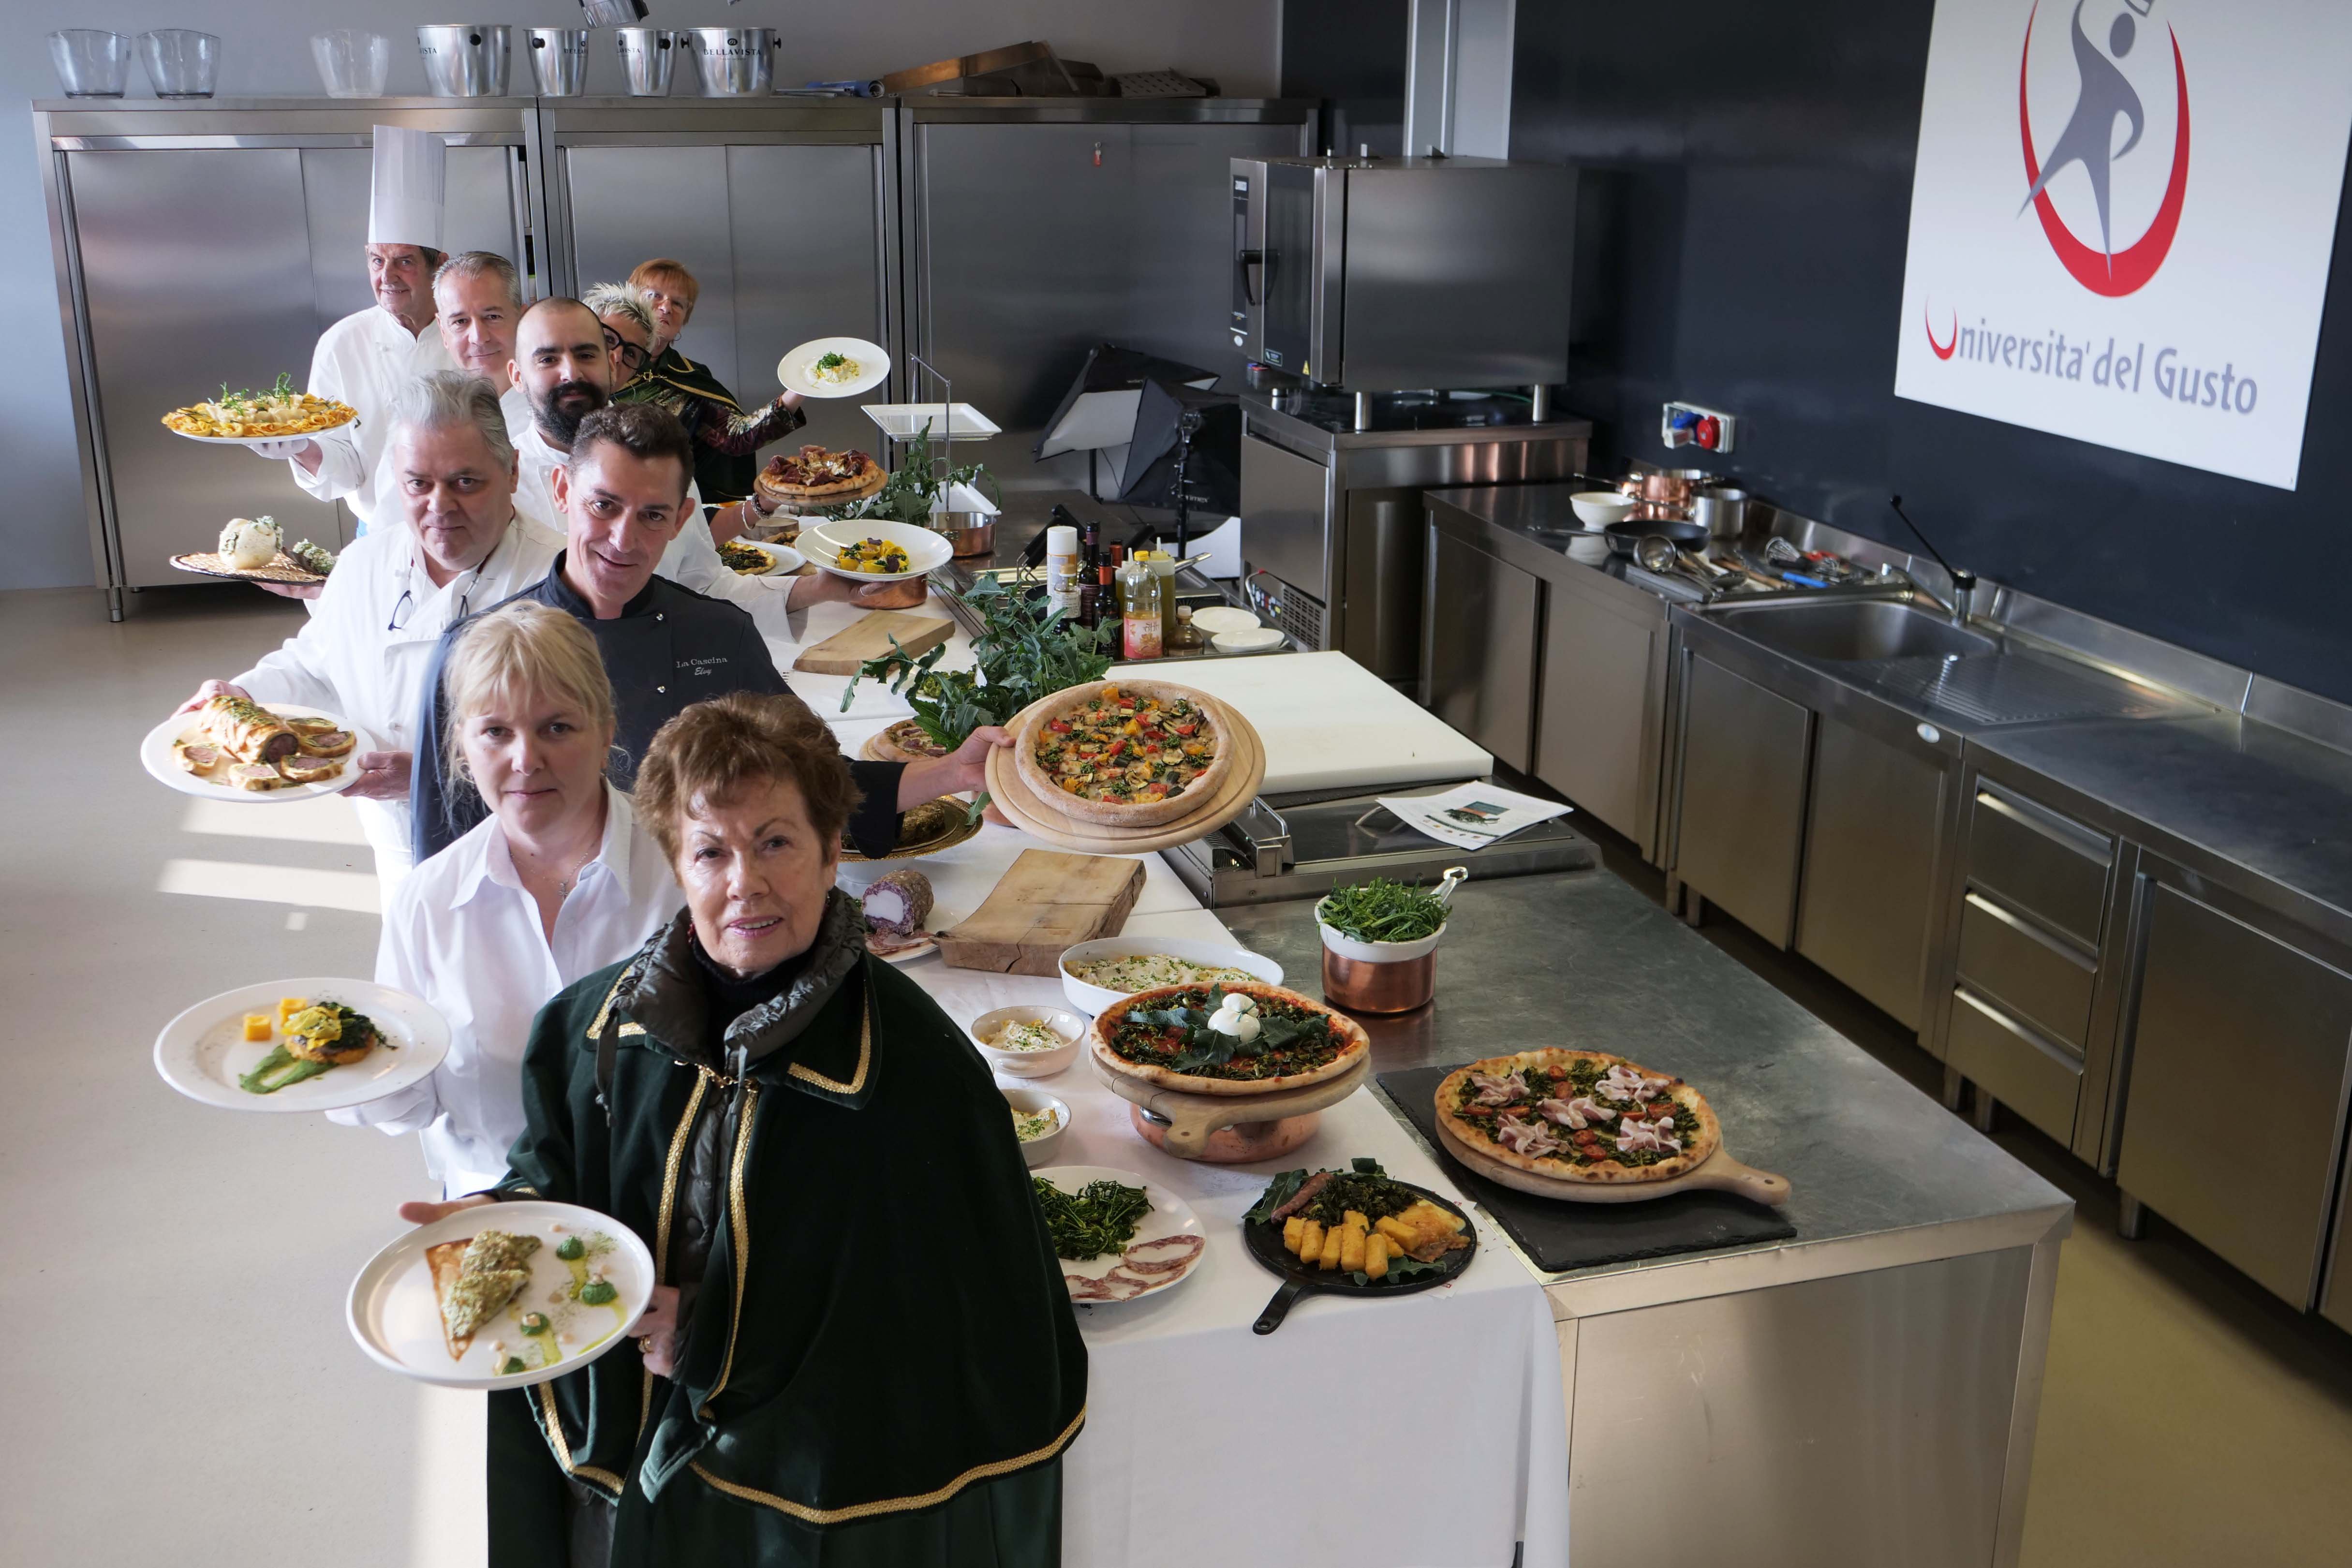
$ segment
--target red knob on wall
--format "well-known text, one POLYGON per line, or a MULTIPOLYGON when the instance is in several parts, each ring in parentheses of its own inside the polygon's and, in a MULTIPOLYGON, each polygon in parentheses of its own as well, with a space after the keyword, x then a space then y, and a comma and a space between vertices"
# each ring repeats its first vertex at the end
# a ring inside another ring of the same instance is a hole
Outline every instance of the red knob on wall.
POLYGON ((1696 444, 1711 451, 1717 447, 1720 439, 1721 428, 1719 421, 1712 416, 1703 416, 1697 420, 1693 434, 1696 444))

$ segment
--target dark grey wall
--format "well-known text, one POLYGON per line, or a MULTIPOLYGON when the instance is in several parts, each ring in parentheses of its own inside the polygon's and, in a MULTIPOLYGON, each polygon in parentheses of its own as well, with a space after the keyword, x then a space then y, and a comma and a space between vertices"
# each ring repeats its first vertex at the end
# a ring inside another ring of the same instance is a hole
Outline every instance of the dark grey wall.
MULTIPOLYGON (((1953 560, 2019 588, 2342 700, 2352 700, 2352 628, 2335 563, 2346 539, 2352 458, 2337 431, 2352 415, 2352 299, 2330 287, 2298 491, 2291 493, 1894 398, 1892 395, 1910 190, 1933 0, 1814 0, 1798 8, 1717 0, 1653 7, 1604 0, 1552 0, 1517 6, 1511 155, 1584 166, 1570 405, 1601 422, 1595 461, 1660 458, 1659 405, 1677 395, 1741 416, 1738 452, 1696 464, 1739 472, 1757 493, 1845 529, 1890 540, 1905 538, 1885 504, 1893 490, 1953 560)), ((2348 253, 2339 216, 2336 278, 2348 253)))
POLYGON ((1318 100, 1323 104, 1321 132, 1316 148, 1347 153, 1364 144, 1381 156, 1402 153, 1408 46, 1409 0, 1282 0, 1282 97, 1318 100))

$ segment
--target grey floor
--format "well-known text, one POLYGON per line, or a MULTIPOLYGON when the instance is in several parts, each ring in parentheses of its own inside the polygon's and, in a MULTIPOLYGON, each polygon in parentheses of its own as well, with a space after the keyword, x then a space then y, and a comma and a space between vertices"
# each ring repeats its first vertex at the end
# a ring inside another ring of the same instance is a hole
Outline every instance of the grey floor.
MULTIPOLYGON (((299 625, 300 609, 236 589, 193 588, 138 595, 130 621, 110 626, 90 592, 0 595, 0 730, 20 740, 0 826, 0 970, 14 1089, 0 1096, 0 1211, 8 1215, 0 1279, 0 1543, 8 1568, 172 1563, 176 1568, 287 1563, 458 1568, 482 1561, 479 1400, 408 1384, 366 1363, 350 1341, 341 1308, 352 1274, 399 1226, 393 1205, 431 1193, 412 1144, 298 1116, 224 1113, 177 1098, 153 1074, 150 1042, 185 1005, 235 984, 291 975, 370 973, 375 941, 372 865, 345 805, 205 806, 152 784, 131 760, 135 740, 204 676, 231 674, 299 625)), ((2081 1201, 2081 1226, 2063 1255, 2024 1555, 2028 1568, 2141 1568, 2193 1563, 2342 1564, 2352 1520, 2352 1340, 2274 1301, 2161 1222, 2137 1245, 2113 1237, 2114 1192, 2031 1131, 2002 1130, 1999 1140, 2081 1201)), ((1935 1068, 1893 1023, 1818 973, 1719 921, 1708 936, 1927 1089, 1935 1068)), ((1609 842, 1612 868, 1655 896, 1656 876, 1609 842)))

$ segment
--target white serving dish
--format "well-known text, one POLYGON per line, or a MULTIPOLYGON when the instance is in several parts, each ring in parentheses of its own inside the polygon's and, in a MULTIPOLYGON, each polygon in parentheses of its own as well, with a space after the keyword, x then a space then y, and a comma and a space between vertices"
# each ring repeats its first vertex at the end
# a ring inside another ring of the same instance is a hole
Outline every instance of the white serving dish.
POLYGON ((1086 1035, 1087 1020, 1061 1009, 1040 1005, 1016 1005, 993 1010, 972 1020, 966 1030, 992 1069, 1015 1077, 1045 1078, 1066 1069, 1086 1035), (1037 1051, 1003 1050, 989 1043, 1008 1023, 1042 1024, 1066 1042, 1062 1047, 1037 1051))
POLYGON ((1276 628, 1262 626, 1241 630, 1215 632, 1212 638, 1213 646, 1219 651, 1230 653, 1257 652, 1283 646, 1287 640, 1285 633, 1276 628))
POLYGON ((864 405, 864 411, 886 435, 896 440, 910 440, 929 424, 931 441, 984 439, 1001 433, 1001 427, 968 403, 956 402, 947 405, 937 402, 919 404, 883 404, 864 405))
POLYGON ((779 363, 776 376, 785 389, 803 396, 828 399, 853 396, 870 390, 887 379, 892 365, 889 354, 878 345, 858 337, 838 336, 812 340, 790 350, 779 363), (860 365, 860 374, 852 380, 836 384, 814 381, 808 374, 811 363, 827 353, 838 353, 860 365))
POLYGON ((953 546, 946 537, 926 527, 866 519, 842 519, 803 529, 796 542, 803 554, 825 571, 859 584, 899 582, 925 575, 952 560, 953 546), (866 538, 879 538, 905 548, 910 563, 908 571, 896 574, 873 574, 846 569, 835 563, 842 548, 866 538))
POLYGON ((1072 973, 1069 966, 1105 958, 1131 955, 1164 955, 1196 964, 1236 968, 1253 974, 1267 984, 1280 985, 1285 975, 1281 965, 1267 956, 1244 948, 1188 938, 1127 935, 1084 942, 1064 952, 1058 963, 1066 996, 1089 1020, 1134 993, 1113 990, 1086 983, 1072 973))
POLYGON ((1571 507, 1575 514, 1588 528, 1603 528, 1628 518, 1638 504, 1635 499, 1615 491, 1576 492, 1570 498, 1571 507))
POLYGON ((1247 610, 1234 606, 1212 605, 1196 610, 1192 616, 1193 625, 1208 634, 1215 635, 1259 630, 1262 624, 1258 616, 1247 610))
POLYGON ((785 575, 798 571, 805 563, 805 559, 798 550, 787 545, 740 537, 736 542, 759 551, 770 556, 773 563, 765 573, 740 574, 764 576, 785 575))
POLYGON ((380 748, 373 735, 330 711, 296 703, 272 702, 261 705, 282 718, 325 718, 355 738, 353 747, 339 760, 344 764, 338 773, 323 780, 268 790, 250 791, 205 779, 180 768, 171 750, 174 740, 196 723, 194 713, 179 713, 151 729, 140 744, 140 759, 152 778, 179 793, 201 798, 247 804, 276 805, 341 793, 359 781, 358 758, 380 748))
POLYGON ((1043 1089, 1004 1089, 1000 1090, 1009 1106, 1028 1115, 1051 1110, 1058 1123, 1053 1131, 1021 1145, 1025 1163, 1032 1168, 1048 1165, 1069 1127, 1070 1112, 1066 1103, 1043 1089))
POLYGON ((185 1009, 167 1023, 157 1037, 152 1055, 158 1072, 173 1089, 202 1103, 222 1109, 281 1113, 320 1111, 364 1104, 400 1091, 427 1078, 447 1055, 451 1033, 442 1015, 423 998, 369 981, 331 977, 307 977, 255 984, 218 994, 185 1009), (383 1041, 364 1058, 268 1094, 247 1092, 238 1085, 239 1075, 252 1071, 283 1037, 277 1026, 278 1001, 286 996, 340 1003, 374 1021, 383 1041), (274 1026, 271 1040, 250 1043, 242 1037, 242 1017, 252 1013, 268 1014, 274 1026))
POLYGON ((614 1218, 572 1205, 530 1199, 469 1207, 404 1233, 376 1254, 357 1275, 347 1297, 346 1324, 366 1355, 383 1366, 421 1382, 492 1392, 540 1384, 581 1369, 620 1344, 649 1302, 656 1278, 652 1257, 642 1239, 614 1218), (462 1359, 451 1361, 443 1338, 441 1315, 425 1254, 430 1246, 471 1237, 487 1228, 539 1236, 543 1245, 528 1261, 533 1279, 507 1308, 478 1332, 462 1359), (562 1235, 599 1230, 613 1238, 614 1248, 597 1262, 618 1293, 613 1304, 553 1310, 545 1298, 572 1277, 569 1264, 553 1255, 562 1235), (502 1341, 511 1352, 522 1342, 516 1309, 551 1310, 561 1332, 567 1314, 582 1333, 602 1335, 592 1342, 562 1347, 562 1360, 537 1369, 500 1375, 492 1344, 502 1341))

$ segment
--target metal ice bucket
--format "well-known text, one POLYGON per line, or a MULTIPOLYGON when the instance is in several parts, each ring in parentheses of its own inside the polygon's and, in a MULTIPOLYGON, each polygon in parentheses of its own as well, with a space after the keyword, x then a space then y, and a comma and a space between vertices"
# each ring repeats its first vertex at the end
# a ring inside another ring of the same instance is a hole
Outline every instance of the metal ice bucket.
POLYGON ((779 41, 776 30, 769 27, 695 27, 678 33, 679 41, 696 55, 705 96, 764 96, 773 94, 775 53, 779 41))
POLYGON ((589 56, 589 29, 583 28, 534 27, 528 29, 529 58, 539 94, 547 97, 579 96, 584 92, 589 56))
POLYGON ((677 52, 676 35, 666 29, 645 27, 622 27, 614 29, 617 53, 624 70, 627 91, 634 96, 666 96, 670 92, 671 76, 677 52))
POLYGON ((429 92, 436 96, 459 97, 503 96, 508 89, 513 27, 484 24, 421 25, 416 31, 429 92))

